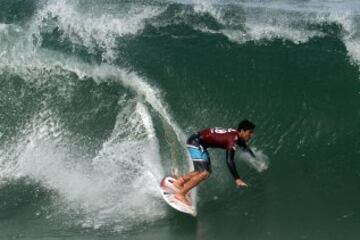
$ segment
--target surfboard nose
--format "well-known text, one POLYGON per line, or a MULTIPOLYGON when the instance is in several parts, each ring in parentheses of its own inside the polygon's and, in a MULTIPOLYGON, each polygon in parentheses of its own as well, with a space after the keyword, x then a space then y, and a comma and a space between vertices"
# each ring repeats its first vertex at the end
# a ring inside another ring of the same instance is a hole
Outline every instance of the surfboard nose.
POLYGON ((160 185, 160 187, 164 189, 166 186, 166 182, 164 182, 168 179, 165 177, 161 180, 160 185))

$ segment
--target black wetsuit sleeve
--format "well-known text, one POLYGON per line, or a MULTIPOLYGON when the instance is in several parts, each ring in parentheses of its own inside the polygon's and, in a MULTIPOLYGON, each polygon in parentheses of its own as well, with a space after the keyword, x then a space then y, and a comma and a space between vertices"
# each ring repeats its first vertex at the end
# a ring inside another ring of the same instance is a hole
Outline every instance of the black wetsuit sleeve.
POLYGON ((226 152, 226 162, 229 169, 231 173, 235 180, 240 178, 236 169, 236 166, 234 161, 234 157, 235 151, 232 149, 227 149, 226 152))

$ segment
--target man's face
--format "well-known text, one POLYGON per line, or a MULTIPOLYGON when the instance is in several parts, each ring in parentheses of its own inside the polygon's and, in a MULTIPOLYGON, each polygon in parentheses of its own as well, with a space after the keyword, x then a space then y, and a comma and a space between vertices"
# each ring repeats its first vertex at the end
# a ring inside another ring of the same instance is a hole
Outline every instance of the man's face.
POLYGON ((250 130, 240 130, 239 135, 239 137, 243 139, 246 142, 248 142, 254 134, 254 130, 248 129, 250 130))

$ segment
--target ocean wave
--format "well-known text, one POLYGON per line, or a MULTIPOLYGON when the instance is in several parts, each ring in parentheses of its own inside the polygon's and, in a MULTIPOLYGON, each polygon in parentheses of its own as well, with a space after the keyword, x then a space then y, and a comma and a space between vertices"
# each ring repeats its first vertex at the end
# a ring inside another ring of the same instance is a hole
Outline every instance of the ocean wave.
MULTIPOLYGON (((1 70, 3 77, 10 73, 10 77, 22 79, 25 85, 32 89, 40 103, 39 108, 30 113, 28 117, 20 117, 26 121, 17 128, 17 132, 7 132, 14 135, 9 141, 2 141, 0 163, 0 180, 6 183, 20 179, 27 178, 58 194, 52 204, 56 206, 56 210, 68 217, 69 222, 82 227, 96 229, 110 226, 114 231, 125 231, 146 222, 148 223, 166 217, 166 209, 158 193, 158 183, 163 174, 162 157, 159 151, 158 137, 155 131, 153 116, 154 112, 171 128, 179 142, 183 142, 183 134, 174 121, 163 103, 157 89, 147 83, 139 75, 108 65, 93 66, 65 58, 54 59, 50 53, 46 59, 45 55, 30 56, 39 60, 23 59, 19 61, 2 63, 1 70), (106 97, 100 85, 107 82, 113 84, 114 97, 106 97), (98 129, 103 121, 109 122, 97 137, 90 134, 98 129), (114 114, 104 118, 107 114, 101 114, 103 106, 110 106, 105 112, 114 114), (83 101, 83 96, 92 107, 76 102, 83 101), (82 128, 93 127, 82 134, 82 128), (98 121, 96 126, 91 125, 91 121, 98 121), (109 132, 105 137, 98 137, 104 133, 109 132), (116 85, 121 85, 120 90, 116 90, 116 85), (107 101, 116 100, 114 105, 107 101), (111 117, 115 116, 113 125, 111 117), (101 116, 104 120, 96 119, 101 116), (85 86, 94 86, 89 89, 85 86), (60 77, 62 81, 56 81, 60 77), (99 139, 101 144, 97 145, 99 139)), ((20 97, 15 104, 23 104, 20 97)), ((29 99, 36 105, 35 100, 29 99)))
POLYGON ((157 186, 159 179, 175 160, 186 160, 185 153, 173 158, 172 153, 185 141, 185 135, 174 119, 164 97, 172 98, 173 110, 190 132, 208 124, 233 123, 235 118, 246 115, 260 123, 260 140, 253 145, 259 145, 259 159, 242 158, 251 167, 261 173, 269 167, 268 159, 260 147, 264 147, 278 157, 276 164, 281 165, 281 157, 292 163, 319 148, 326 155, 326 144, 334 146, 347 134, 345 128, 338 129, 344 118, 347 125, 356 117, 357 82, 353 81, 355 67, 349 66, 345 51, 355 63, 359 64, 360 56, 357 12, 345 7, 338 9, 325 2, 321 4, 311 1, 291 5, 286 3, 265 4, 261 1, 195 1, 161 2, 139 1, 134 5, 130 0, 124 3, 126 10, 121 10, 117 1, 108 1, 100 10, 85 1, 75 1, 44 1, 27 23, 0 24, 0 79, 2 86, 0 100, 2 124, 0 128, 0 182, 5 186, 24 178, 51 192, 51 203, 59 215, 64 214, 72 225, 96 229, 106 227, 121 231, 166 218, 166 208, 159 198, 157 186), (125 58, 126 66, 119 65, 119 58, 125 58), (170 131, 171 141, 165 139, 170 131))
POLYGON ((170 5, 165 12, 168 19, 164 19, 160 17, 161 21, 155 22, 155 26, 160 27, 167 27, 172 24, 179 25, 184 24, 190 26, 196 31, 200 31, 206 33, 223 35, 231 41, 241 44, 251 41, 262 42, 270 42, 277 39, 289 41, 297 44, 301 43, 305 43, 316 37, 324 37, 332 33, 341 40, 347 48, 349 56, 356 63, 360 61, 360 56, 353 46, 360 41, 359 34, 359 28, 360 24, 358 15, 360 6, 353 4, 344 5, 327 2, 318 3, 312 2, 300 4, 292 4, 285 2, 269 2, 263 3, 251 2, 234 2, 222 3, 215 1, 191 1, 186 5, 176 4, 170 5), (340 26, 339 32, 330 32, 326 31, 333 25, 340 26))
MULTIPOLYGON (((123 59, 122 50, 127 48, 127 44, 134 42, 138 37, 147 36, 149 29, 154 28, 158 30, 154 34, 169 34, 175 37, 195 37, 199 32, 216 36, 220 35, 237 44, 243 44, 250 41, 265 43, 278 39, 298 44, 305 43, 314 38, 322 38, 329 35, 337 37, 346 47, 349 56, 356 65, 360 62, 360 56, 356 47, 360 41, 358 8, 356 4, 337 4, 324 1, 320 3, 313 2, 293 4, 286 2, 245 2, 229 1, 225 3, 216 1, 193 1, 140 3, 123 3, 122 8, 112 2, 106 4, 96 11, 88 4, 78 1, 60 0, 62 1, 47 1, 39 7, 30 21, 24 26, 20 25, 12 29, 19 34, 8 32, 9 26, 3 24, 0 29, 2 38, 9 39, 8 43, 4 42, 0 45, 0 49, 11 48, 12 40, 25 39, 27 45, 33 45, 32 49, 45 48, 68 52, 86 58, 85 54, 94 58, 98 63, 105 62, 110 64, 127 61, 118 59, 123 59), (337 32, 328 31, 333 25, 340 26, 337 32)), ((3 56, 6 52, 2 51, 3 56)))

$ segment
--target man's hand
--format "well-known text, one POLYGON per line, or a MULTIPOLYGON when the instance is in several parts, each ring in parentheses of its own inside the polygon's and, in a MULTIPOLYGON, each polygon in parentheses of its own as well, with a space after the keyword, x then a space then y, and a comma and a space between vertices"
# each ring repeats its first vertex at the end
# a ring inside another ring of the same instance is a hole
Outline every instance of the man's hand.
POLYGON ((239 178, 240 179, 236 179, 235 182, 237 187, 248 187, 248 185, 243 181, 239 178))

